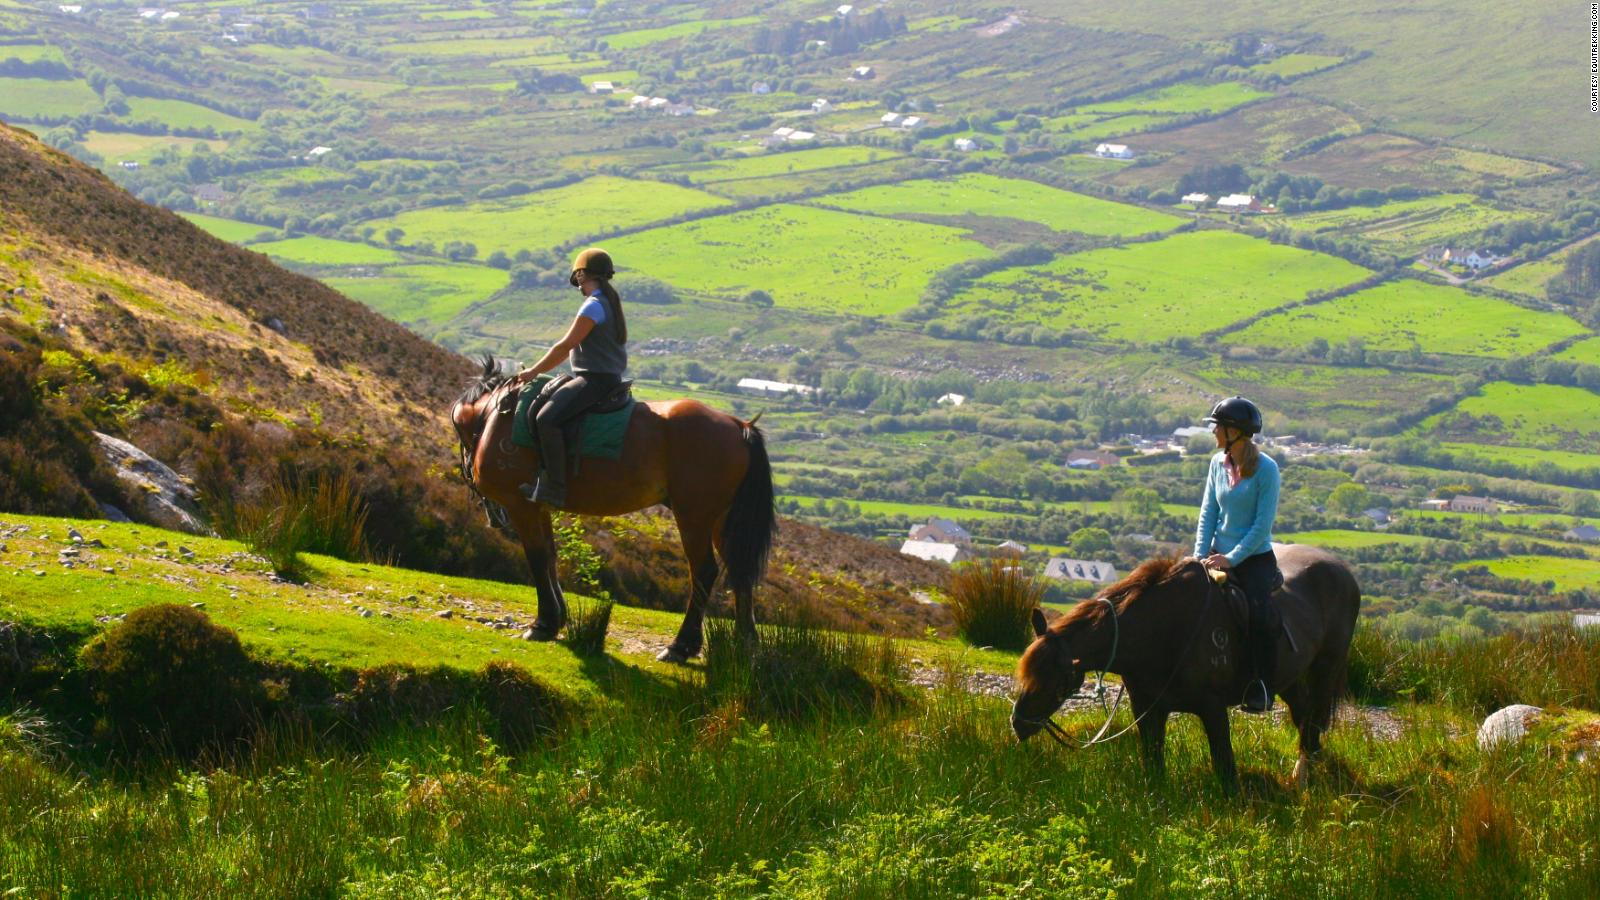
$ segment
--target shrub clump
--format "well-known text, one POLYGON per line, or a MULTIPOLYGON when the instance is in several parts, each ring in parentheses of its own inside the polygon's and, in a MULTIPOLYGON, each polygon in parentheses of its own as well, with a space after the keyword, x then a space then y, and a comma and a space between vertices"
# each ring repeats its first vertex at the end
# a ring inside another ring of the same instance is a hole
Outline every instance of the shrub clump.
POLYGON ((565 708, 557 694, 524 669, 508 662, 492 661, 487 664, 477 677, 479 705, 492 721, 498 745, 509 752, 517 753, 531 746, 540 738, 554 733, 565 714, 565 708))
POLYGON ((137 608, 122 622, 87 643, 80 659, 101 716, 96 725, 97 736, 118 741, 132 749, 165 747, 181 757, 242 736, 255 720, 263 694, 254 667, 233 630, 213 623, 203 612, 183 605, 165 604, 137 608))
POLYGON ((829 712, 868 712, 882 705, 894 705, 901 699, 900 684, 902 666, 898 649, 891 638, 877 638, 820 628, 803 613, 781 609, 772 624, 759 626, 759 640, 752 644, 739 637, 731 619, 711 619, 706 628, 705 678, 709 694, 721 703, 735 703, 758 715, 797 720, 829 712))
POLYGON ((1046 591, 1044 582, 1009 558, 995 557, 981 561, 959 565, 953 570, 949 587, 947 606, 955 621, 958 632, 969 644, 1007 649, 1023 649, 1033 638, 1030 620, 1032 611, 1039 607, 1046 591))
POLYGON ((610 599, 591 601, 576 601, 570 605, 568 619, 561 640, 579 656, 597 656, 604 653, 604 645, 614 604, 610 599))
POLYGON ((331 477, 293 480, 279 477, 258 500, 236 506, 217 518, 223 531, 244 540, 252 551, 266 558, 281 577, 299 579, 305 575, 300 553, 312 552, 348 559, 362 559, 368 554, 364 535, 369 509, 346 472, 331 477))

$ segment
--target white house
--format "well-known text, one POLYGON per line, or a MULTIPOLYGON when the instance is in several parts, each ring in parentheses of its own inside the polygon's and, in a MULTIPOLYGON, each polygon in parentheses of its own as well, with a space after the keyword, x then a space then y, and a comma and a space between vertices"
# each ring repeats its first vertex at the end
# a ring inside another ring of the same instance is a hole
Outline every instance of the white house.
POLYGON ((831 106, 830 100, 823 98, 816 98, 811 105, 812 110, 819 113, 827 111, 831 106))
POLYGON ((790 395, 807 396, 816 394, 817 388, 804 385, 749 378, 741 378, 737 384, 737 389, 743 392, 768 396, 786 396, 790 395))
POLYGON ((897 126, 902 118, 900 114, 893 112, 884 113, 880 118, 880 123, 885 126, 897 126))
POLYGON ((140 162, 128 160, 123 160, 117 164, 122 168, 128 170, 136 170, 140 168, 140 162))
POLYGON ((792 127, 788 126, 784 126, 776 129, 772 132, 772 136, 782 139, 787 139, 797 130, 792 127))
POLYGON ((174 11, 163 11, 159 17, 161 21, 170 21, 180 17, 181 13, 174 11))
POLYGON ((925 120, 919 116, 907 116, 899 122, 900 127, 909 130, 914 130, 920 128, 925 124, 925 120))
POLYGON ((954 393, 947 393, 937 398, 936 404, 958 407, 964 404, 967 399, 965 395, 954 393))
POLYGON ((1106 468, 1116 467, 1122 465, 1122 459, 1114 454, 1096 450, 1081 450, 1069 452, 1067 461, 1068 468, 1094 471, 1106 468))
POLYGON ((848 17, 854 13, 855 9, 854 5, 839 5, 836 10, 837 15, 842 18, 848 17))
POLYGON ((316 159, 328 153, 332 152, 332 148, 325 146, 315 146, 305 154, 307 159, 316 159))
POLYGON ((1498 504, 1490 498, 1464 495, 1458 495, 1449 501, 1448 509, 1451 511, 1484 514, 1495 514, 1499 511, 1498 504))
POLYGON ((615 87, 612 81, 594 81, 589 88, 589 92, 595 94, 611 94, 615 92, 615 87))
POLYGON ((928 521, 911 527, 908 536, 912 540, 954 544, 970 545, 972 541, 970 533, 961 526, 951 520, 937 517, 930 517, 928 521))
POLYGON ((1242 211, 1259 209, 1259 205, 1256 199, 1252 195, 1244 194, 1229 194, 1218 199, 1216 205, 1218 209, 1230 211, 1242 211))
POLYGON ((854 80, 870 80, 876 77, 875 69, 869 65, 855 67, 850 78, 854 80))
POLYGON ((82 12, 83 7, 80 5, 61 5, 57 8, 63 13, 68 14, 77 14, 82 12))
POLYGON ((695 109, 691 104, 678 103, 669 105, 663 110, 669 115, 678 117, 694 115, 695 109))
POLYGON ((1212 428, 1205 426, 1183 426, 1173 430, 1172 435, 1174 439, 1179 442, 1185 442, 1190 438, 1195 436, 1209 434, 1212 428))
POLYGON ((1133 154, 1127 146, 1122 144, 1100 143, 1095 149, 1095 155, 1105 158, 1128 159, 1133 158, 1133 154))
POLYGON ((771 84, 764 81, 758 81, 751 84, 750 93, 754 95, 763 95, 770 94, 771 90, 771 84))
POLYGON ((671 101, 662 97, 650 97, 647 103, 648 110, 662 110, 671 105, 671 101))
POLYGON ((814 132, 799 130, 793 130, 787 137, 788 142, 804 142, 813 140, 816 136, 814 132))
POLYGON ((951 564, 971 559, 971 551, 962 545, 930 541, 908 540, 901 545, 900 553, 929 561, 936 561, 951 564))
POLYGON ((647 108, 651 98, 646 95, 636 94, 630 99, 629 103, 630 107, 638 109, 647 108))
POLYGON ((1209 194, 1200 192, 1196 192, 1183 195, 1181 202, 1198 205, 1203 205, 1209 202, 1211 198, 1209 194))
POLYGON ((1081 560, 1058 557, 1053 557, 1047 563, 1044 574, 1048 577, 1064 580, 1087 581, 1098 583, 1109 583, 1116 580, 1118 576, 1112 564, 1104 562, 1081 560))
POLYGON ((1501 258, 1491 252, 1474 250, 1468 253, 1464 262, 1470 268, 1476 271, 1489 267, 1498 262, 1501 258))
POLYGON ((971 138, 961 137, 954 140, 953 145, 956 150, 964 152, 971 152, 978 149, 977 142, 971 138))

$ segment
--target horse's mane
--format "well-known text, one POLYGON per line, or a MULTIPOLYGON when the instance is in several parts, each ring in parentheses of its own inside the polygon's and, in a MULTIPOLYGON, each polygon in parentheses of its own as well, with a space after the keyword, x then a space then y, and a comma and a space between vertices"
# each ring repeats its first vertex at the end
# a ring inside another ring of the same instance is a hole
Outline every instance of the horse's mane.
POLYGON ((485 354, 478 358, 481 369, 481 373, 470 381, 456 403, 463 405, 470 405, 508 380, 509 376, 502 372, 499 364, 491 355, 485 354))
MULTIPOLYGON (((1129 605, 1138 601, 1146 590, 1181 574, 1189 564, 1184 556, 1155 557, 1144 562, 1124 578, 1104 588, 1095 595, 1095 600, 1110 600, 1119 614, 1129 605)), ((1079 603, 1050 626, 1052 631, 1063 631, 1078 624, 1094 626, 1112 612, 1106 603, 1084 601, 1079 603)))

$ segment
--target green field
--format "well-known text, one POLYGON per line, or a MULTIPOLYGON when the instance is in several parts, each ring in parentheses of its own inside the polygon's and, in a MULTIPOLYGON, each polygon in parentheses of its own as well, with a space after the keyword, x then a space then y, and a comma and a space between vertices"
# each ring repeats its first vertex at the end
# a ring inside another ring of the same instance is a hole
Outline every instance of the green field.
POLYGON ((1292 228, 1317 233, 1356 235, 1402 253, 1418 253, 1430 246, 1477 233, 1490 225, 1534 218, 1537 214, 1527 211, 1498 209, 1479 201, 1471 194, 1446 194, 1409 200, 1392 202, 1370 207, 1355 207, 1285 216, 1280 219, 1292 228))
POLYGON ((1338 258, 1276 244, 1228 231, 1207 230, 1180 234, 1160 240, 1057 257, 1044 266, 1004 270, 984 277, 950 301, 948 312, 955 316, 986 315, 1004 321, 1078 329, 1109 339, 1144 342, 1197 334, 1303 297, 1309 290, 1330 290, 1366 277, 1368 271, 1338 258))
POLYGON ((1262 320, 1227 338, 1230 342, 1259 346, 1297 347, 1319 337, 1336 344, 1357 336, 1371 349, 1404 351, 1415 345, 1427 353, 1503 358, 1535 352, 1563 338, 1585 333, 1581 325, 1564 315, 1522 308, 1508 302, 1458 289, 1409 279, 1399 279, 1335 300, 1287 311, 1262 320))
MULTIPOLYGON (((919 519, 934 517, 946 518, 956 522, 978 522, 1005 518, 1017 515, 993 510, 955 507, 932 504, 838 498, 848 505, 859 508, 862 514, 919 519)), ((832 499, 785 495, 780 500, 797 501, 808 506, 818 503, 832 503, 832 499)))
POLYGON ((1249 67, 1252 74, 1275 75, 1289 79, 1334 66, 1343 61, 1343 57, 1339 56, 1308 53, 1289 53, 1267 62, 1249 67))
POLYGON ((1555 354, 1553 358, 1574 361, 1582 364, 1600 366, 1600 338, 1591 338, 1578 341, 1565 349, 1555 354))
POLYGON ((1379 531, 1363 531, 1343 529, 1326 529, 1320 530, 1275 535, 1275 539, 1281 542, 1307 544, 1333 550, 1356 549, 1393 545, 1406 545, 1410 546, 1434 543, 1436 539, 1423 536, 1379 531))
POLYGON ((65 58, 60 48, 52 45, 34 44, 9 44, 0 46, 0 61, 15 60, 27 63, 44 62, 65 63, 65 58))
POLYGON ((1492 382, 1483 386, 1479 392, 1462 400, 1452 411, 1428 418, 1420 427, 1427 429, 1455 413, 1472 415, 1476 432, 1502 437, 1512 442, 1536 447, 1549 446, 1573 435, 1600 452, 1600 396, 1583 388, 1555 385, 1527 385, 1504 382, 1492 382))
POLYGON ((557 41, 551 37, 464 38, 448 36, 444 39, 401 42, 382 42, 375 45, 379 52, 389 56, 402 56, 422 59, 462 57, 480 57, 491 58, 513 56, 523 56, 547 53, 557 49, 557 41))
POLYGON ((780 307, 872 316, 889 315, 915 305, 932 275, 943 268, 989 254, 983 246, 968 239, 964 230, 945 226, 864 216, 803 206, 780 204, 656 229, 608 241, 606 245, 620 264, 696 293, 734 300, 755 289, 766 291, 780 307))
POLYGON ((265 233, 275 233, 279 230, 270 226, 196 213, 180 212, 179 215, 211 234, 224 240, 235 243, 242 243, 265 233))
POLYGON ((295 238, 256 244, 250 248, 283 261, 322 266, 367 265, 381 265, 401 261, 401 255, 392 250, 356 242, 337 240, 314 236, 302 236, 295 238))
POLYGON ((761 178, 867 164, 898 157, 899 153, 891 150, 853 146, 834 146, 810 150, 776 153, 769 152, 747 157, 669 165, 650 169, 649 174, 686 178, 694 184, 709 184, 735 180, 761 178))
POLYGON ((403 323, 442 324, 475 303, 485 300, 508 285, 509 272, 485 266, 440 263, 389 266, 368 277, 328 277, 323 279, 329 286, 361 302, 387 317, 403 323))
POLYGON ((1550 280, 1563 272, 1569 255, 1576 250, 1594 241, 1597 237, 1590 237, 1542 258, 1523 263, 1484 280, 1485 285, 1542 299, 1547 296, 1546 287, 1550 280))
POLYGON ((698 19, 665 26, 604 35, 601 39, 613 50, 632 50, 662 41, 698 35, 706 31, 759 23, 763 20, 758 15, 724 19, 698 19))
POLYGON ((0 77, 0 116, 10 119, 64 118, 80 113, 97 111, 103 102, 85 81, 62 81, 34 78, 0 77))
POLYGON ((483 257, 499 249, 513 255, 517 250, 549 248, 580 237, 604 239, 605 235, 620 229, 637 227, 690 212, 725 205, 724 199, 679 185, 606 176, 597 176, 562 187, 506 199, 421 209, 367 222, 381 233, 395 226, 404 230, 403 244, 430 242, 440 246, 455 239, 475 243, 483 257))
POLYGON ((1085 104, 1078 111, 1106 116, 1119 116, 1131 113, 1178 115, 1225 111, 1255 100, 1272 96, 1270 92, 1260 90, 1249 85, 1235 82, 1200 83, 1186 82, 1137 94, 1120 100, 1085 104))
POLYGON ((1568 591, 1578 589, 1590 589, 1600 586, 1600 560, 1542 556, 1510 556, 1496 559, 1471 560, 1458 564, 1456 570, 1481 565, 1495 575, 1503 578, 1525 580, 1536 583, 1553 582, 1557 591, 1568 591))
MULTIPOLYGON (((1536 447, 1449 441, 1442 441, 1436 446, 1455 455, 1457 465, 1469 470, 1475 468, 1473 461, 1479 460, 1485 463, 1508 463, 1523 467, 1537 466, 1541 469, 1549 467, 1561 472, 1600 475, 1600 456, 1581 451, 1558 450, 1536 447)), ((1543 477, 1537 469, 1534 476, 1543 477)))
POLYGON ((124 132, 88 131, 81 142, 89 150, 105 159, 108 165, 125 160, 147 163, 165 148, 175 148, 180 151, 191 152, 199 145, 204 145, 214 152, 220 152, 230 146, 227 140, 155 135, 146 135, 124 132))
POLYGON ((181 100, 130 96, 127 101, 130 112, 125 118, 131 121, 158 121, 173 128, 196 129, 210 127, 221 133, 258 130, 258 123, 203 106, 181 100))
POLYGON ((1058 231, 1073 231, 1096 235, 1134 235, 1171 229, 1185 220, 1130 204, 1114 202, 1063 190, 1035 182, 971 172, 952 179, 915 180, 823 197, 812 202, 833 208, 885 216, 914 215, 960 218, 971 216, 1010 218, 1038 222, 1058 231))

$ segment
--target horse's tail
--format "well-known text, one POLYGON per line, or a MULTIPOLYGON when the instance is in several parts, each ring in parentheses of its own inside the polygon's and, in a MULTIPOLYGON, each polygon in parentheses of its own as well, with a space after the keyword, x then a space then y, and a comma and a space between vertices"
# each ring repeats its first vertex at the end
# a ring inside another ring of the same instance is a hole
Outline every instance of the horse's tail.
POLYGON ((729 586, 737 593, 751 593, 764 576, 773 541, 778 529, 771 467, 762 432, 753 421, 742 423, 743 439, 749 451, 749 461, 747 470, 736 492, 724 522, 722 548, 729 586))

